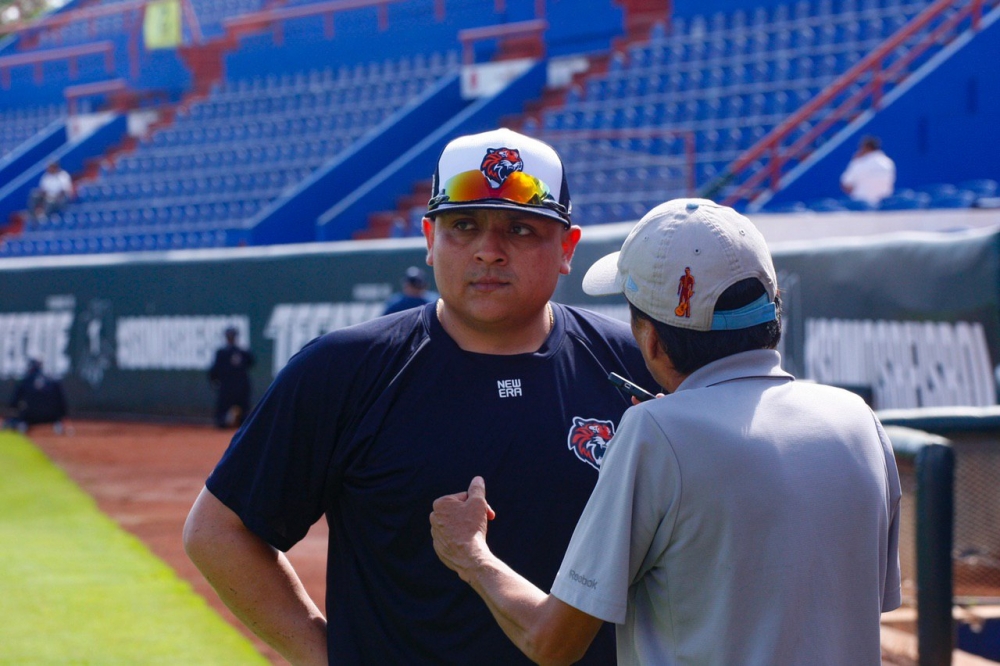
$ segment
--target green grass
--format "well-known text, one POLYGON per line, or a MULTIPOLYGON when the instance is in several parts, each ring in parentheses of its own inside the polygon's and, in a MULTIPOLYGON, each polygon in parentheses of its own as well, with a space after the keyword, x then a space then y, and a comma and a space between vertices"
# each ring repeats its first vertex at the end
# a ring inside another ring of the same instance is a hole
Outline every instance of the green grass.
POLYGON ((190 665, 205 664, 268 664, 242 635, 220 618, 192 588, 146 549, 144 545, 99 511, 95 503, 25 438, 4 431, 0 435, 0 664, 190 665))

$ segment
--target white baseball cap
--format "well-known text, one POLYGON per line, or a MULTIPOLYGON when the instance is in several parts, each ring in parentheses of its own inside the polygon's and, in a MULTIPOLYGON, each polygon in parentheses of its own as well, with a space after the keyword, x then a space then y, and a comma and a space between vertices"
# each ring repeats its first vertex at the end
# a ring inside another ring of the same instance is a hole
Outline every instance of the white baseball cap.
POLYGON ((525 210, 557 220, 570 227, 571 203, 562 162, 555 150, 546 143, 505 128, 460 137, 447 144, 440 157, 434 174, 427 215, 431 217, 445 211, 483 208, 525 210))
POLYGON ((583 290, 589 295, 607 295, 623 293, 628 301, 655 320, 677 327, 699 331, 742 329, 777 319, 775 300, 777 282, 771 255, 762 236, 749 219, 732 209, 705 199, 675 199, 659 205, 646 214, 632 230, 619 251, 603 257, 590 268, 583 279, 583 290), (717 299, 729 287, 745 278, 757 278, 765 288, 765 295, 745 307, 720 313, 714 312, 717 299))

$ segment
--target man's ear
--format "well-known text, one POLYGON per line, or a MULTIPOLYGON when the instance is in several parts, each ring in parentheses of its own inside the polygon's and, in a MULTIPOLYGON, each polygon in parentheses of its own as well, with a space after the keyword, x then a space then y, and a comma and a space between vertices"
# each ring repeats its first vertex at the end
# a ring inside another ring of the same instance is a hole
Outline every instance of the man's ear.
POLYGON ((637 332, 636 339, 644 358, 650 363, 658 359, 664 353, 660 343, 656 329, 651 322, 645 319, 638 319, 639 328, 637 332))
POLYGON ((564 275, 570 274, 571 270, 571 263, 582 234, 582 229, 578 226, 572 226, 563 233, 562 248, 562 262, 560 268, 560 273, 564 275))
POLYGON ((422 220, 422 229, 425 239, 427 247, 426 264, 429 266, 433 266, 433 254, 434 232, 434 223, 432 219, 425 216, 422 220))

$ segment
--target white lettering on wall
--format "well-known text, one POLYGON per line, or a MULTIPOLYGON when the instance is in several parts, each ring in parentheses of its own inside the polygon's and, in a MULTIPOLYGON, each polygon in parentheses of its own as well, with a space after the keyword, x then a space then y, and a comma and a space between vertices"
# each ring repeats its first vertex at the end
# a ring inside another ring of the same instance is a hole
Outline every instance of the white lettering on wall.
POLYGON ((63 377, 71 369, 71 361, 67 351, 74 313, 65 311, 13 313, 0 314, 0 379, 19 378, 26 371, 28 360, 33 358, 41 361, 46 374, 56 377, 63 377))
POLYGON ((874 406, 878 409, 955 406, 984 406, 996 404, 996 388, 985 334, 981 324, 964 322, 867 321, 829 319, 808 319, 806 323, 805 352, 806 376, 820 383, 872 387, 874 406))
POLYGON ((277 374, 294 354, 309 342, 319 336, 331 331, 369 320, 380 315, 385 307, 383 302, 341 302, 339 303, 317 303, 279 304, 275 306, 264 332, 266 338, 274 341, 273 350, 273 373, 277 374))
POLYGON ((118 319, 116 327, 116 360, 119 370, 185 370, 206 369, 211 365, 216 350, 224 344, 224 330, 231 325, 237 329, 240 344, 246 345, 249 338, 249 318, 243 315, 223 316, 189 316, 123 317, 118 319))

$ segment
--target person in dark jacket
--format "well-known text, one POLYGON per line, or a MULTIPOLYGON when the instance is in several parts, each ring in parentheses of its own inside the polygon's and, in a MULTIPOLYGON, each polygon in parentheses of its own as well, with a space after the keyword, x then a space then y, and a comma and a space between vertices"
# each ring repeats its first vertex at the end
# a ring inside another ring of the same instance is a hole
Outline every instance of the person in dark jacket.
POLYGON ((423 270, 412 265, 407 270, 401 284, 401 292, 394 294, 387 302, 382 315, 385 315, 424 305, 435 300, 437 296, 428 293, 426 276, 423 270))
POLYGON ((25 432, 33 425, 42 424, 53 424, 55 432, 62 432, 62 422, 67 413, 67 404, 62 386, 59 381, 44 374, 41 361, 31 358, 25 376, 17 383, 7 405, 14 411, 14 416, 8 419, 5 426, 25 432))
POLYGON ((255 360, 253 355, 249 350, 242 348, 237 344, 238 332, 236 328, 230 327, 225 330, 226 345, 216 352, 214 363, 209 371, 209 381, 217 393, 217 397, 214 420, 218 428, 239 427, 249 409, 251 387, 248 370, 253 367, 255 360))

